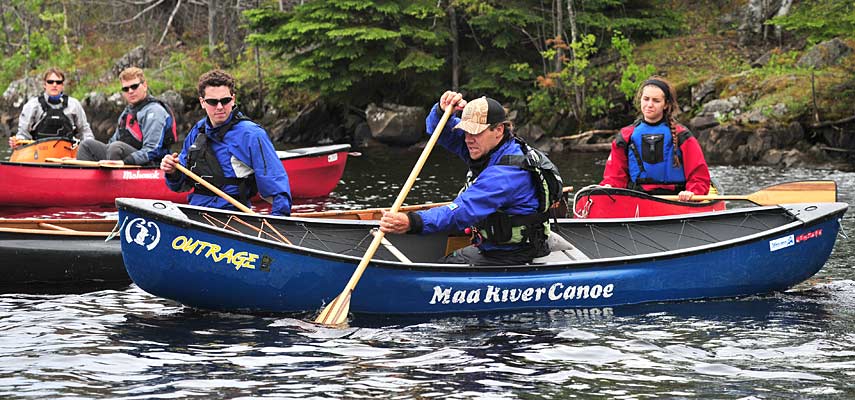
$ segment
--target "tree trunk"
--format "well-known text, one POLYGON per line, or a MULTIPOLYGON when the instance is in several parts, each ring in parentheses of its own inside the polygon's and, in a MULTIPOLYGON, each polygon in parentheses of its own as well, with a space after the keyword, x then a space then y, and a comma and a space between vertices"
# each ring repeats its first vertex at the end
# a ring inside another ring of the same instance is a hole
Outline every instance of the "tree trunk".
MULTIPOLYGON (((781 4, 775 16, 777 17, 784 16, 788 14, 793 2, 792 0, 782 0, 781 4)), ((782 42, 782 31, 780 26, 776 25, 774 29, 776 38, 778 41, 778 46, 782 45, 781 40, 782 42)))
POLYGON ((459 37, 456 19, 456 13, 453 5, 448 5, 447 11, 450 23, 450 29, 452 37, 452 67, 451 65, 452 73, 452 90, 456 92, 459 88, 459 37))
POLYGON ((175 7, 170 15, 162 34, 158 42, 158 46, 161 46, 172 24, 173 20, 181 5, 182 0, 178 0, 175 7))
MULTIPOLYGON (((563 36, 564 27, 563 24, 563 5, 562 0, 555 0, 555 29, 554 36, 556 40, 560 39, 561 42, 565 42, 563 36)), ((563 48, 559 46, 560 47, 556 47, 556 52, 554 60, 554 72, 560 72, 563 66, 562 64, 563 54, 563 48)), ((569 3, 567 7, 571 7, 569 3)))
POLYGON ((4 46, 3 50, 0 54, 5 55, 9 55, 13 50, 9 33, 9 29, 5 19, 6 10, 7 4, 0 4, 0 24, 3 28, 4 38, 4 46))
MULTIPOLYGON (((572 87, 574 94, 574 101, 572 105, 574 116, 580 124, 585 113, 584 103, 585 99, 585 92, 584 84, 580 86, 573 83, 572 87)), ((578 39, 578 34, 576 22, 576 16, 574 6, 574 0, 567 0, 568 22, 571 28, 570 55, 575 61, 576 55, 572 45, 576 43, 578 39)))
MULTIPOLYGON (((254 49, 254 53, 256 65, 256 71, 258 82, 258 101, 257 105, 256 114, 259 118, 263 115, 264 107, 264 84, 261 65, 260 53, 259 46, 255 44, 254 49)), ((256 8, 260 7, 259 6, 259 2, 260 1, 256 0, 256 8)), ((284 6, 280 0, 280 11, 282 11, 281 7, 284 6)))
POLYGON ((208 43, 209 49, 212 53, 216 51, 216 15, 218 7, 218 0, 208 0, 208 17, 207 21, 208 29, 208 43))

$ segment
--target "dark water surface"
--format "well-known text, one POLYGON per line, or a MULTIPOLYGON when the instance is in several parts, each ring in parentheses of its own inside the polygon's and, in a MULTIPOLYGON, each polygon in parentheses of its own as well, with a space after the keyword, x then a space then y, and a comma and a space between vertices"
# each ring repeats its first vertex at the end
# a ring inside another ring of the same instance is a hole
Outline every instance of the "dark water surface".
MULTIPOLYGON (((733 300, 655 304, 618 308, 408 319, 358 316, 346 330, 327 329, 308 323, 310 316, 255 316, 194 310, 149 295, 134 287, 60 295, 0 294, 0 398, 253 398, 557 398, 723 398, 728 399, 855 398, 855 255, 851 239, 839 238, 831 259, 817 276, 787 293, 733 300)), ((336 209, 390 206, 419 154, 396 149, 373 149, 349 160, 343 180, 330 199, 299 204, 295 210, 336 209)), ((855 174, 829 170, 781 169, 754 167, 713 167, 713 173, 731 194, 748 194, 768 184, 807 179, 834 179, 839 183, 841 201, 855 201, 855 174)), ((409 204, 451 200, 461 181, 463 164, 438 150, 428 162, 408 199, 409 204)), ((570 185, 580 188, 598 181, 605 156, 565 154, 555 157, 570 185)), ((843 222, 845 232, 855 234, 855 218, 850 210, 843 222)), ((85 216, 116 215, 111 210, 86 210, 85 216)), ((77 211, 49 210, 44 215, 70 216, 77 211)))

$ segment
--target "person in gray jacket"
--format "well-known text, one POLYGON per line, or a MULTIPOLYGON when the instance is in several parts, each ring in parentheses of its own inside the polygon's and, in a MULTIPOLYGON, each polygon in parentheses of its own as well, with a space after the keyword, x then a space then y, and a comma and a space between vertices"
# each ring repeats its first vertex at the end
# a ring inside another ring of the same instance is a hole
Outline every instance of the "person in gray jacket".
POLYGON ((57 68, 51 66, 43 75, 44 92, 40 95, 32 98, 24 105, 20 114, 17 134, 9 137, 9 145, 13 148, 18 146, 22 140, 36 140, 48 138, 59 138, 72 140, 79 136, 80 140, 94 139, 93 133, 87 120, 85 112, 78 100, 65 94, 64 90, 66 79, 64 72, 57 68))
POLYGON ((136 67, 130 67, 121 72, 119 77, 123 96, 128 103, 118 120, 117 129, 106 144, 93 139, 82 141, 77 154, 77 159, 90 161, 111 160, 113 164, 148 165, 159 165, 163 156, 170 153, 170 146, 178 140, 176 123, 172 110, 163 102, 148 94, 148 88, 143 71, 136 67))

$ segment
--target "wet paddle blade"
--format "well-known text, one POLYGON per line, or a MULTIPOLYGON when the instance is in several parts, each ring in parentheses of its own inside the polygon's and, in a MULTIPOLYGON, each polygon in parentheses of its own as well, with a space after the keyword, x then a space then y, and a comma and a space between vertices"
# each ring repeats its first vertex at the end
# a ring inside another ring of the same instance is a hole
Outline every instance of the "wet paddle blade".
POLYGON ((349 311, 351 296, 351 291, 347 288, 328 305, 324 308, 315 320, 315 323, 331 326, 342 326, 346 324, 349 311))

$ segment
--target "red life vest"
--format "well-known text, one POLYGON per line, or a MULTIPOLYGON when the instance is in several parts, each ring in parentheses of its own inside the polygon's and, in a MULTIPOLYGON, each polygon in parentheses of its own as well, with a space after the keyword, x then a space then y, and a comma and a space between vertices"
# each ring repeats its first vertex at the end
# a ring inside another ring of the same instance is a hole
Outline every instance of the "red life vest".
POLYGON ((151 96, 147 96, 143 101, 132 107, 133 111, 124 113, 120 118, 119 127, 119 135, 118 140, 126 143, 137 149, 141 149, 143 142, 143 134, 137 118, 138 111, 142 109, 149 103, 154 102, 162 106, 168 112, 169 116, 166 122, 167 126, 164 130, 164 135, 162 147, 169 150, 170 145, 178 141, 178 137, 176 121, 172 109, 165 103, 151 96))

